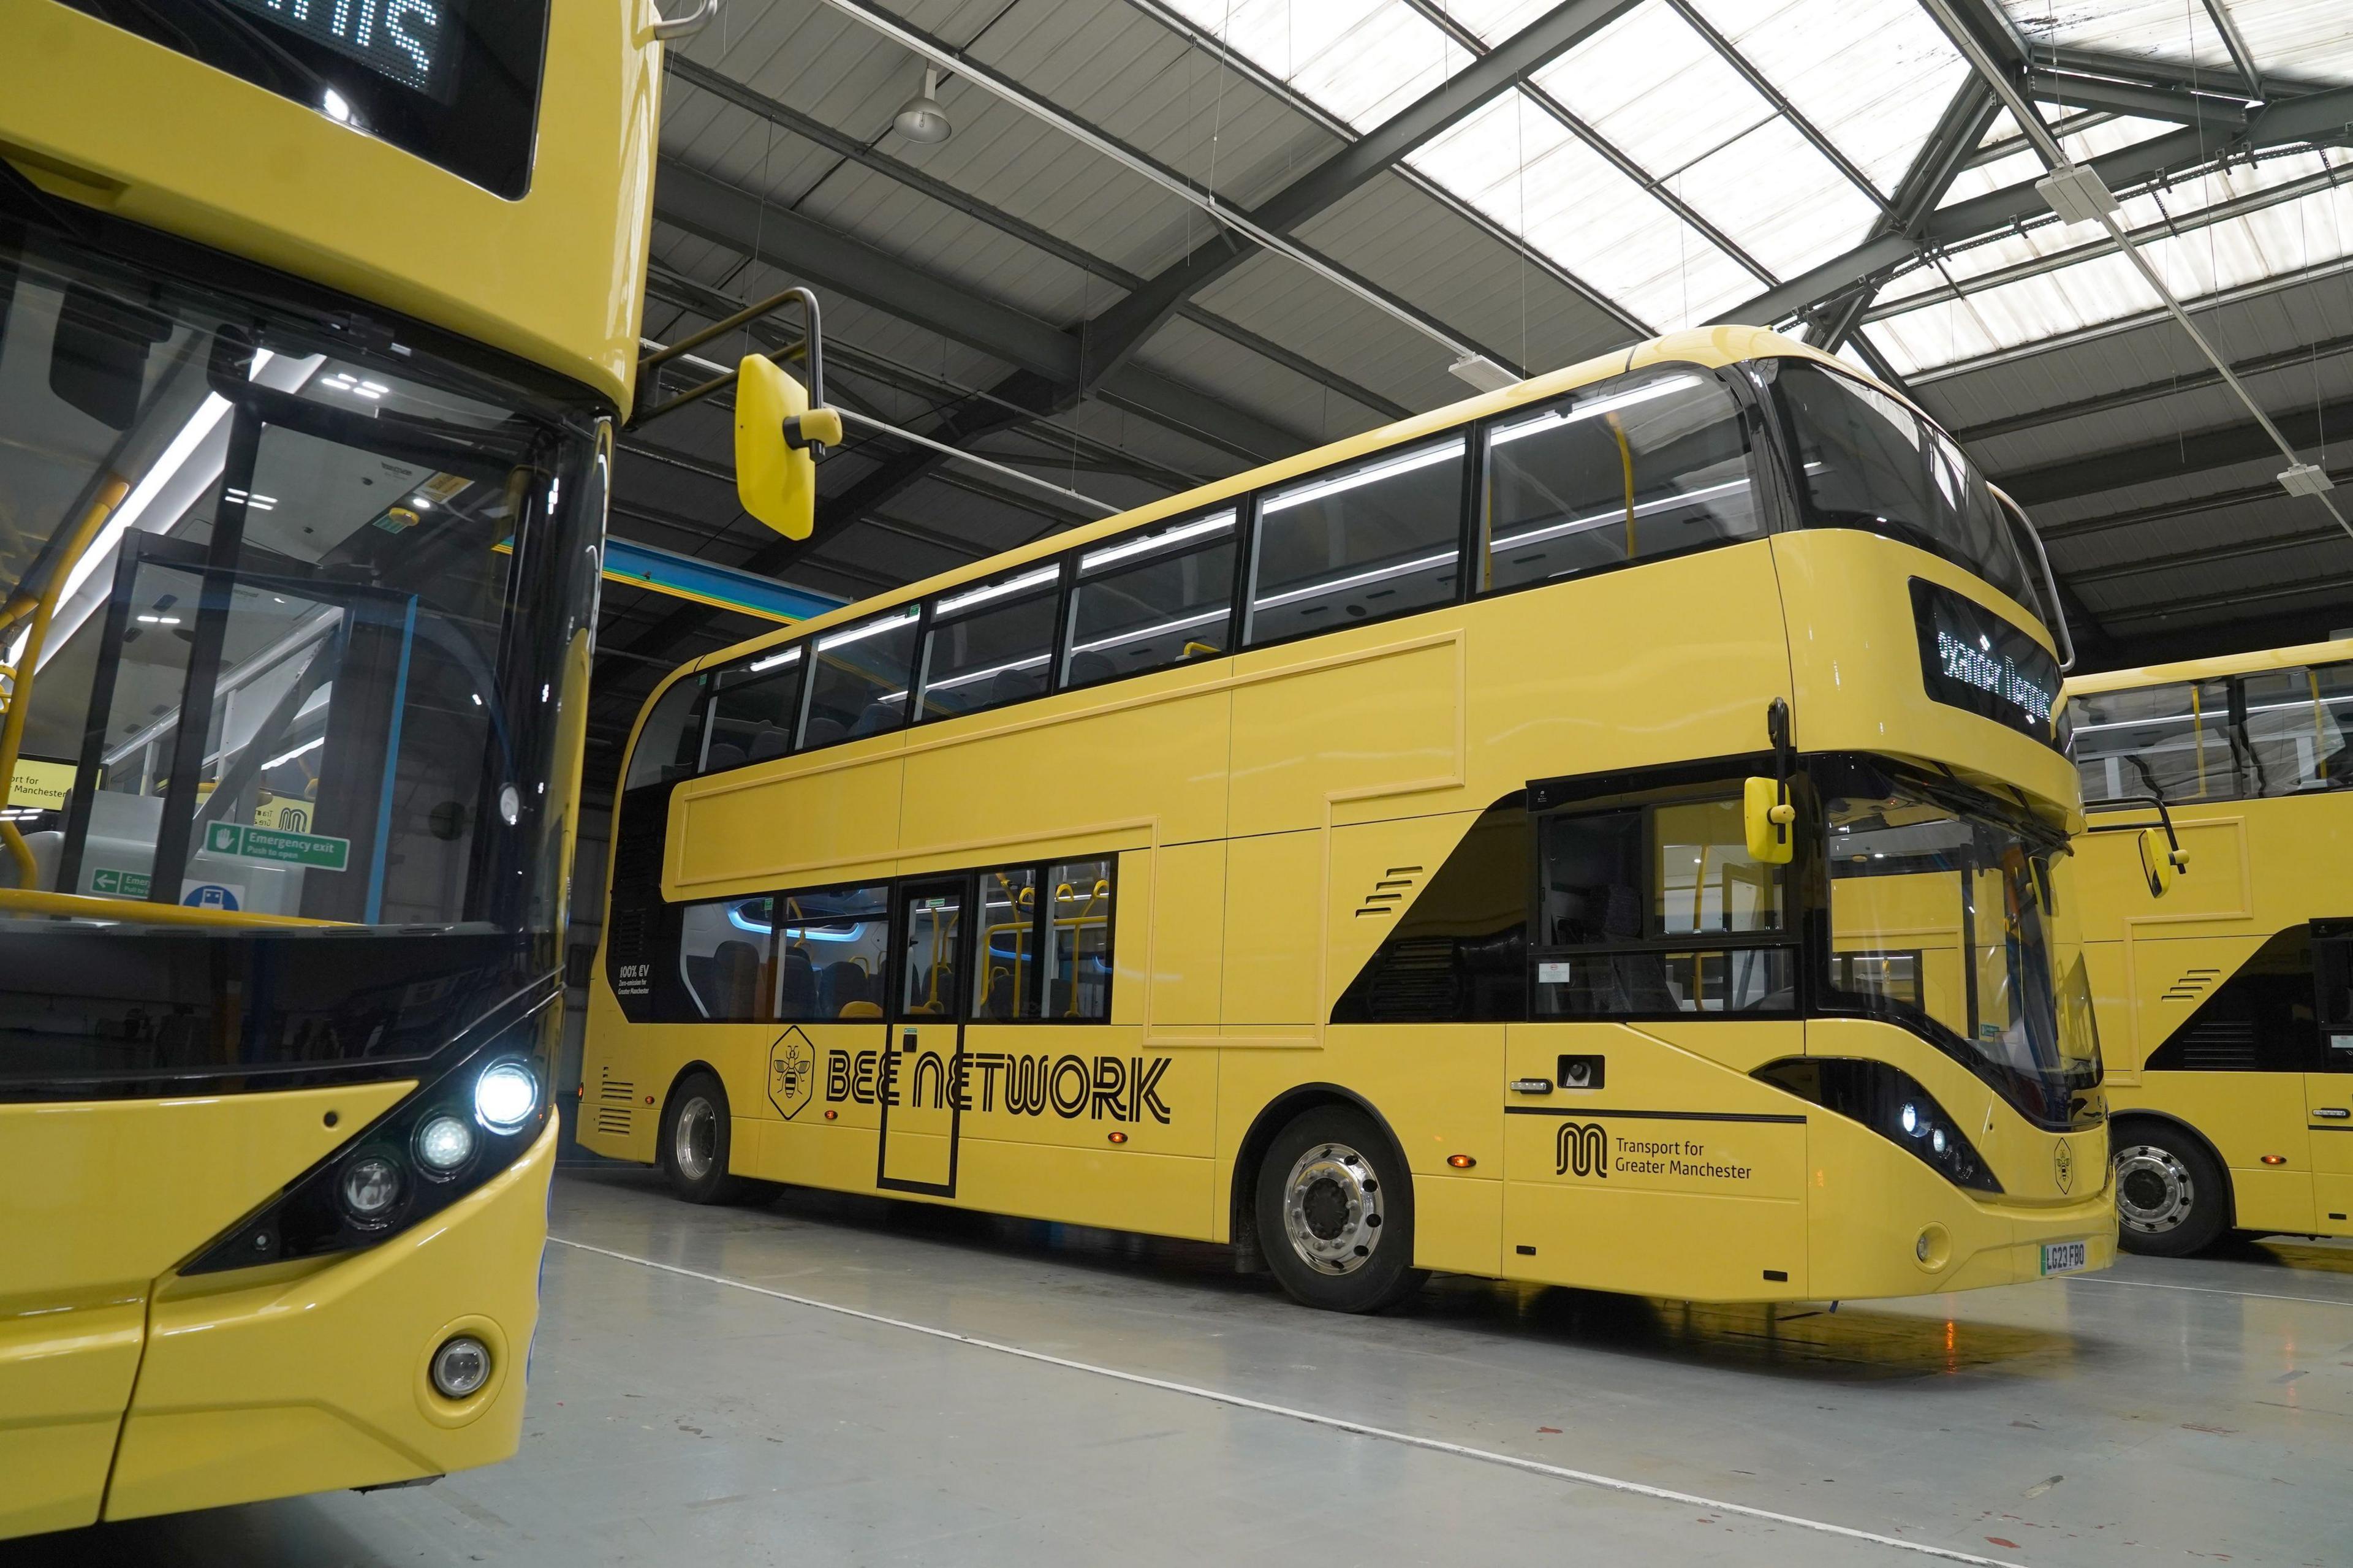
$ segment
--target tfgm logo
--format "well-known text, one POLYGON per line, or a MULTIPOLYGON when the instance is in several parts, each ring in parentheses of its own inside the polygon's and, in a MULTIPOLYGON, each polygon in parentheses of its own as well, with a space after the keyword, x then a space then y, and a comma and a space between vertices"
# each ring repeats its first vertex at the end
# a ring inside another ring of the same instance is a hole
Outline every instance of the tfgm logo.
POLYGON ((1573 1173, 1580 1177, 1608 1177, 1609 1136, 1602 1126, 1568 1121, 1560 1125, 1556 1138, 1556 1175, 1573 1173))
POLYGON ((2055 1146, 2053 1156, 2053 1175, 2056 1187, 2063 1195, 2071 1193, 2073 1166, 2073 1159, 2069 1142, 2063 1137, 2055 1146))

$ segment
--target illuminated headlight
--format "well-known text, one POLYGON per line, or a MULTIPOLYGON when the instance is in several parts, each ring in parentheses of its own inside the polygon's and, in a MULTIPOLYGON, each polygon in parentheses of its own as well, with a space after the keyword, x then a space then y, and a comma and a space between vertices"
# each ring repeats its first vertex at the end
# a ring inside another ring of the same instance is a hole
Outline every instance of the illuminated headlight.
POLYGON ((437 1391, 448 1399, 461 1400, 478 1392, 487 1382, 491 1370, 491 1353, 481 1341, 470 1335, 458 1335, 444 1342, 436 1352, 430 1365, 431 1379, 437 1391))
POLYGON ((1945 1130, 1941 1127, 1932 1129, 1930 1135, 1930 1145, 1933 1152, 1940 1156, 1947 1152, 1947 1140, 1945 1130))
POLYGON ((402 1184, 399 1168, 389 1157, 369 1153, 353 1161, 344 1169, 338 1185, 343 1204, 353 1218, 363 1224, 375 1224, 386 1219, 400 1198, 402 1184))
POLYGON ((536 1079, 528 1066, 519 1061, 503 1060, 488 1067, 477 1080, 473 1098, 476 1116, 485 1127, 497 1133, 512 1133, 525 1125, 536 1109, 537 1090, 536 1079))
POLYGON ((1902 1106, 1899 1115, 1900 1125, 1905 1133, 1916 1135, 1921 1128, 1921 1119, 1916 1106, 1907 1102, 1902 1106))
POLYGON ((421 1125, 415 1138, 415 1154, 419 1164, 430 1174, 443 1177, 458 1171, 470 1160, 475 1147, 475 1135, 471 1127, 458 1116, 442 1111, 430 1117, 421 1125))

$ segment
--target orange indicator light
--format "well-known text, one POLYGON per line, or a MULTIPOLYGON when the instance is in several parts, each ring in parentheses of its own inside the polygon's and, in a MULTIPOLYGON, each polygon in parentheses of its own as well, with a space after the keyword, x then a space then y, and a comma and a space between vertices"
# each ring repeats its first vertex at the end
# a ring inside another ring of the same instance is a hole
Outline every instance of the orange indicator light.
POLYGON ((2284 1156, 2274 1154, 2266 1154, 2260 1157, 2265 1166, 2282 1166, 2287 1163, 2284 1156))
POLYGON ((1128 1140, 1128 1134, 1121 1131, 1113 1131, 1108 1135, 1109 1142, 1114 1144, 1124 1144, 1128 1140))
POLYGON ((824 1119, 830 1121, 838 1119, 838 1111, 832 1110, 828 1110, 824 1112, 824 1119))
POLYGON ((1475 1157, 1466 1154, 1458 1153, 1448 1156, 1447 1163, 1453 1168, 1468 1170, 1476 1164, 1475 1157))

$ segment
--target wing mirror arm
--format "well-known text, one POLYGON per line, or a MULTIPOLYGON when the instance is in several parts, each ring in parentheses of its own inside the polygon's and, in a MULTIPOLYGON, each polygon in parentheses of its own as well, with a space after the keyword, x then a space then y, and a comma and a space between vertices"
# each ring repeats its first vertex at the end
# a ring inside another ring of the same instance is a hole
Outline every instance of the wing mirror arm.
POLYGON ((2153 794, 2090 800, 2084 803, 2085 812, 2121 807, 2142 807, 2155 810, 2160 821, 2157 828, 2131 822, 2090 825, 2087 833, 2136 832, 2142 869, 2152 898, 2166 894, 2175 878, 2189 869, 2189 854, 2182 848, 2166 801, 2153 794))
POLYGON ((1743 800, 1746 844, 1751 858, 1762 864, 1787 865, 1794 858, 1793 826, 1796 813, 1790 795, 1790 780, 1795 768, 1788 703, 1776 697, 1767 708, 1767 730, 1774 754, 1774 774, 1771 778, 1753 777, 1746 780, 1743 800))

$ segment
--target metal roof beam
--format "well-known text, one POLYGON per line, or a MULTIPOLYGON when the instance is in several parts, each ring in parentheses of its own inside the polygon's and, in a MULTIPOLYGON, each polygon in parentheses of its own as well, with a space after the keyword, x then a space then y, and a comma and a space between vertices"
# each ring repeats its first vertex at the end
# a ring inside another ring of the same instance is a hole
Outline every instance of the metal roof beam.
MULTIPOLYGON (((2192 476, 2220 468, 2280 458, 2277 446, 2262 426, 2252 420, 2081 456, 1997 476, 1997 482, 2023 507, 2091 495, 2138 484, 2192 476)), ((2281 434, 2296 447, 2317 446, 2325 431, 2353 429, 2353 398, 2271 415, 2281 434)))
POLYGON ((2038 68, 2027 69, 2022 82, 2027 97, 2070 110, 2090 109, 2216 129, 2235 134, 2248 124, 2249 112, 2243 96, 2228 96, 2038 68))
MULTIPOLYGON (((1719 320, 1767 325, 1782 321, 1906 260, 1924 248, 1947 247, 2049 217, 2051 211, 2030 180, 1924 215, 1917 241, 1900 235, 1882 235, 1725 312, 1719 320)), ((2270 103, 2252 118, 2245 132, 2224 148, 2214 147, 2211 134, 2191 128, 2164 134, 2088 162, 2111 189, 2124 195, 2165 174, 2204 166, 2261 148, 2301 142, 2353 143, 2353 86, 2270 103)))

